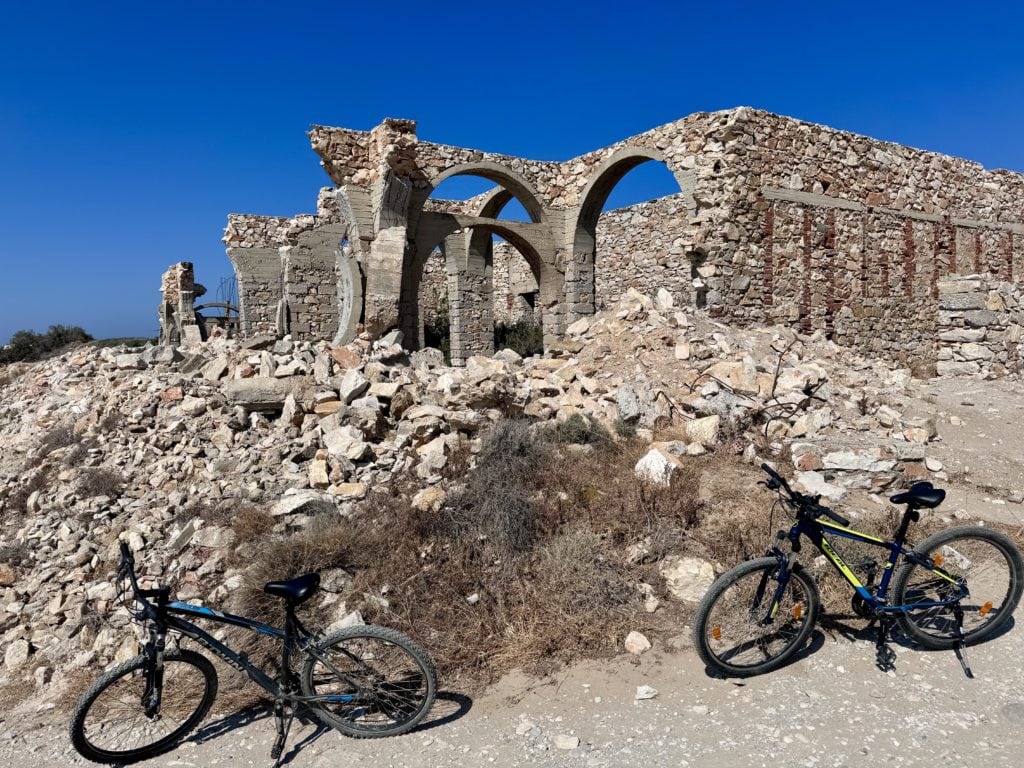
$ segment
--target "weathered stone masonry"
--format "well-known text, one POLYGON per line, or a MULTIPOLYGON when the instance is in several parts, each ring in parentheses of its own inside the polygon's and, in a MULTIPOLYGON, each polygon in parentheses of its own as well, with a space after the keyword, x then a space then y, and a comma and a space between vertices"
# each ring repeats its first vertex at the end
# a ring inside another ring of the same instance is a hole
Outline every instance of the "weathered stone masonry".
MULTIPOLYGON (((516 249, 532 274, 546 344, 556 344, 568 323, 589 314, 629 284, 647 292, 666 286, 680 306, 706 305, 711 314, 735 323, 782 323, 928 370, 940 362, 940 284, 951 276, 973 274, 1010 283, 1020 274, 1024 250, 1024 176, 1006 171, 987 171, 975 163, 862 137, 748 108, 696 114, 566 162, 543 162, 418 141, 412 121, 387 120, 369 132, 314 126, 309 137, 335 187, 322 193, 317 215, 303 221, 232 216, 224 239, 249 302, 242 300, 243 328, 252 334, 276 318, 275 332, 346 339, 360 321, 372 335, 400 327, 412 347, 422 341, 424 272, 430 255, 441 248, 451 320, 453 360, 492 350, 494 321, 511 316, 509 302, 526 295, 508 287, 512 259, 491 243, 495 233, 516 249), (647 161, 664 162, 679 183, 679 194, 600 216, 611 189, 632 168, 647 161), (495 182, 493 191, 461 203, 429 199, 436 185, 455 175, 478 175, 495 182), (529 223, 500 219, 501 209, 515 196, 528 211, 529 223), (280 251, 276 273, 269 254, 280 251), (275 295, 284 308, 270 311, 275 295), (281 275, 276 294, 271 275, 281 275)), ((1015 350, 1005 362, 1015 366, 1015 350)))

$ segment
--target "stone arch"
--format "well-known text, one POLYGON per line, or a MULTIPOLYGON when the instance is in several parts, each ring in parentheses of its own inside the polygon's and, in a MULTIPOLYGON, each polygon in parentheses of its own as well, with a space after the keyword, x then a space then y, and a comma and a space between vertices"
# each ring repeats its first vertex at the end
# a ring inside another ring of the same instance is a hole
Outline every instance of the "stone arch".
POLYGON ((493 336, 492 263, 491 235, 497 235, 512 244, 524 257, 536 277, 543 306, 557 307, 561 294, 561 275, 555 267, 551 244, 546 237, 536 241, 537 231, 523 228, 538 226, 485 218, 432 214, 420 228, 416 257, 409 262, 406 274, 403 327, 407 339, 423 344, 423 323, 419 313, 420 288, 427 259, 440 246, 444 255, 447 280, 452 364, 461 366, 472 354, 492 354, 494 350, 493 336))
POLYGON ((565 288, 566 292, 565 301, 568 322, 594 312, 596 306, 595 283, 597 232, 598 221, 610 194, 627 173, 641 165, 650 162, 658 162, 665 166, 674 176, 687 206, 691 213, 696 209, 693 193, 695 179, 692 171, 679 167, 672 159, 657 149, 629 145, 615 150, 596 167, 581 195, 579 206, 568 216, 566 232, 571 258, 566 259, 565 288))
POLYGON ((545 220, 546 214, 541 198, 531 183, 521 175, 507 167, 491 161, 477 161, 457 164, 447 168, 429 179, 424 186, 417 187, 413 203, 410 207, 410 229, 414 229, 413 217, 420 214, 426 201, 443 181, 458 176, 477 176, 493 182, 501 189, 506 190, 521 203, 533 222, 539 223, 545 220))

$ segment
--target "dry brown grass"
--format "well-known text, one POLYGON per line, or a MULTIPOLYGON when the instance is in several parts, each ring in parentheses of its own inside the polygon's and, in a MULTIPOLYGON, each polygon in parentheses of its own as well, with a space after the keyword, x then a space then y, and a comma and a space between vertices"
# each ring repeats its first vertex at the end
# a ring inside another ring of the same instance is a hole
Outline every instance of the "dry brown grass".
MULTIPOLYGON (((303 533, 267 538, 258 530, 246 537, 250 563, 234 609, 277 623, 282 613, 279 601, 262 594, 263 582, 327 568, 342 567, 353 576, 343 596, 348 610, 359 609, 368 621, 396 627, 423 642, 443 675, 460 678, 462 686, 488 681, 515 667, 541 672, 556 664, 621 652, 623 638, 632 629, 663 639, 680 634, 693 609, 668 596, 656 563, 667 554, 687 554, 711 560, 721 571, 764 552, 778 529, 787 529, 792 520, 781 510, 771 512, 773 496, 755 486, 763 474, 728 451, 687 458, 668 488, 652 488, 637 481, 632 468, 648 446, 637 442, 600 441, 584 446, 560 442, 556 433, 539 432, 524 421, 501 422, 486 438, 471 470, 465 453, 451 463, 449 500, 438 512, 416 512, 408 501, 419 486, 398 483, 372 494, 354 518, 320 517, 303 533), (644 612, 641 583, 652 585, 663 603, 654 615, 644 612)), ((849 614, 851 590, 830 568, 815 568, 827 612, 849 614)), ((857 519, 854 528, 891 537, 897 518, 882 508, 857 519)), ((941 525, 927 518, 912 529, 918 541, 941 525)), ((815 551, 806 545, 801 561, 811 565, 815 551)), ((316 616, 315 600, 305 615, 316 616)))
POLYGON ((408 502, 416 487, 397 484, 371 496, 353 519, 320 518, 306 532, 260 540, 234 607, 247 614, 278 622, 281 604, 262 593, 263 582, 339 566, 354 576, 344 597, 349 608, 358 608, 369 621, 396 627, 425 643, 443 674, 463 677, 466 682, 490 680, 513 667, 542 670, 555 663, 619 652, 625 635, 634 629, 668 637, 680 633, 690 609, 668 598, 655 615, 644 612, 641 582, 663 589, 655 564, 664 554, 694 552, 729 564, 764 547, 767 537, 751 521, 756 514, 766 519, 764 499, 747 500, 735 488, 751 486, 737 477, 754 473, 730 456, 709 456, 688 460, 667 488, 651 488, 637 481, 632 468, 647 446, 602 440, 585 447, 562 443, 557 433, 539 432, 524 421, 501 421, 485 439, 473 470, 465 473, 456 459, 451 477, 464 479, 438 512, 418 512, 408 502), (627 559, 627 549, 642 544, 647 554, 639 561, 627 559))

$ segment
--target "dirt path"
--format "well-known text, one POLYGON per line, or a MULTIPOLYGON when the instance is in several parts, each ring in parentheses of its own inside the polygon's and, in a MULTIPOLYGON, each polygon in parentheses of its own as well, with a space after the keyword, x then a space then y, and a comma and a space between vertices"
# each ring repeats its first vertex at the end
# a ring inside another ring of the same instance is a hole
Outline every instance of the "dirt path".
MULTIPOLYGON (((801 659, 784 670, 740 684, 707 677, 692 650, 670 655, 653 650, 637 661, 626 658, 580 665, 543 681, 512 675, 472 702, 445 695, 424 728, 399 738, 360 742, 304 725, 295 732, 290 765, 325 768, 348 764, 418 768, 438 766, 730 766, 832 766, 875 765, 924 766, 1018 766, 1024 721, 1024 632, 1018 627, 970 652, 976 680, 966 679, 953 653, 928 653, 897 646, 896 670, 885 674, 874 667, 874 644, 865 637, 852 642, 834 631, 819 632, 801 659), (654 699, 634 701, 636 687, 650 684, 659 691, 654 699)), ((227 718, 223 712, 210 719, 198 738, 146 766, 266 766, 274 725, 263 715, 227 718)), ((25 722, 1 722, 0 765, 36 768, 85 764, 69 748, 62 723, 43 726, 17 737, 25 722)))

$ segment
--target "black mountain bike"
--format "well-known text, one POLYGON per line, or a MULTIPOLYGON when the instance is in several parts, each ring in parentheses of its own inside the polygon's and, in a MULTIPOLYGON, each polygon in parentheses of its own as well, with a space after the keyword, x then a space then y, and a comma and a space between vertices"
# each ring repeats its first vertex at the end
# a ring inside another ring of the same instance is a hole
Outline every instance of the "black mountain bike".
POLYGON ((306 707, 323 723, 349 736, 367 738, 397 735, 413 728, 429 711, 436 695, 436 673, 431 659, 419 645, 395 630, 374 626, 350 626, 321 637, 309 632, 298 619, 294 609, 317 593, 320 576, 312 574, 264 585, 265 592, 284 599, 285 624, 279 628, 204 607, 170 600, 170 588, 139 589, 131 550, 123 542, 117 580, 119 591, 134 620, 143 624, 149 635, 141 654, 103 674, 79 700, 69 725, 72 744, 82 756, 95 762, 125 764, 145 760, 173 749, 207 715, 217 693, 217 674, 209 659, 189 649, 164 650, 168 631, 193 639, 272 694, 278 734, 270 754, 278 767, 289 729, 297 708, 306 707), (249 629, 282 642, 279 673, 275 680, 247 659, 182 617, 198 618, 249 629), (301 671, 293 671, 293 658, 301 661, 301 671))
POLYGON ((765 463, 768 489, 779 492, 781 502, 796 514, 789 531, 778 531, 775 545, 761 558, 742 563, 720 576, 705 595, 698 609, 694 627, 696 649, 707 667, 729 676, 742 677, 770 672, 785 664, 806 642, 819 615, 820 595, 811 574, 778 546, 788 538, 793 553, 800 552, 802 536, 808 538, 854 589, 853 606, 855 613, 878 623, 877 647, 880 666, 891 665, 891 653, 886 646, 886 636, 897 623, 907 638, 928 649, 956 649, 967 676, 972 676, 964 648, 992 636, 1009 621, 1024 589, 1024 566, 1019 552, 1005 534, 980 526, 950 528, 925 539, 911 551, 903 548, 909 524, 919 519, 919 509, 937 507, 945 497, 945 491, 921 481, 889 501, 907 506, 893 542, 849 529, 849 521, 819 503, 820 498, 793 491, 781 476, 765 463), (864 584, 828 540, 828 536, 850 539, 888 551, 877 585, 877 563, 871 559, 864 584), (887 597, 894 572, 891 602, 887 597))

